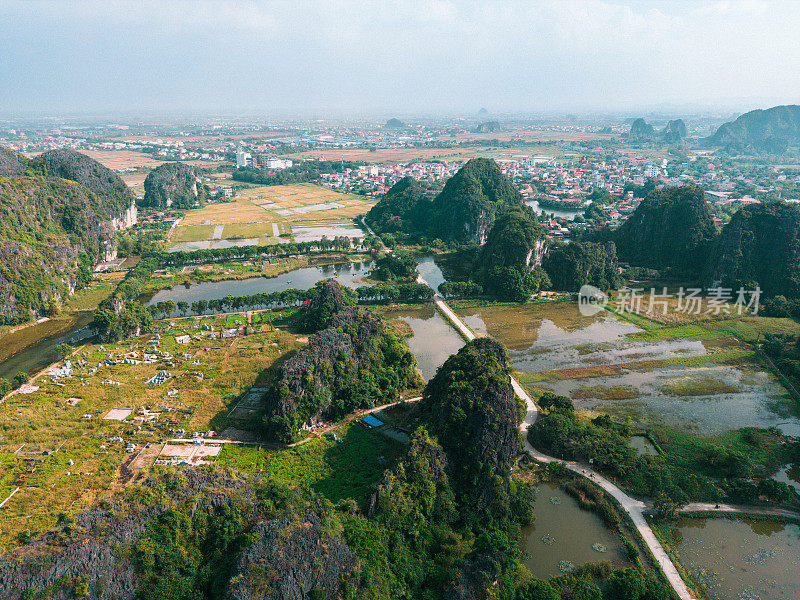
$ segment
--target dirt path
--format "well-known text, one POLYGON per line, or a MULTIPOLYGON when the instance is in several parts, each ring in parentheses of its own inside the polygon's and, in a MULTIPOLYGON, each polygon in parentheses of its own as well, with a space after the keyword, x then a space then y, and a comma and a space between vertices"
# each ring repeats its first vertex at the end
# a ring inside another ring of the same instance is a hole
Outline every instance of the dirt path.
POLYGON ((690 503, 679 508, 677 512, 684 512, 688 513, 695 512, 716 512, 736 514, 747 514, 773 516, 790 518, 795 519, 800 519, 800 513, 793 511, 776 507, 765 507, 738 505, 706 503, 690 503))
MULTIPOLYGON (((511 376, 511 384, 516 394, 526 403, 527 411, 521 426, 525 448, 537 461, 545 463, 558 462, 570 470, 591 480, 616 499, 624 511, 628 514, 656 560, 665 577, 681 600, 694 600, 695 596, 690 591, 684 582, 675 566, 663 548, 645 519, 644 512, 647 508, 645 503, 629 496, 613 483, 588 467, 573 461, 567 461, 548 456, 535 449, 527 439, 527 430, 538 418, 538 409, 533 401, 518 382, 511 376)), ((460 332, 469 340, 475 339, 475 335, 450 308, 437 292, 433 298, 441 311, 460 332)), ((420 275, 417 280, 421 283, 427 283, 420 275)))

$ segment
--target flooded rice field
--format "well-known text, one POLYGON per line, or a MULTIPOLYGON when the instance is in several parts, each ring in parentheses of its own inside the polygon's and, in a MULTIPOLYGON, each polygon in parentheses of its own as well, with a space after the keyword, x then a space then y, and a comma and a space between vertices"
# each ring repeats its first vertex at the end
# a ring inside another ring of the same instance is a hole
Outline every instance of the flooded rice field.
POLYGON ((582 315, 573 301, 512 306, 493 306, 457 310, 465 322, 477 332, 494 337, 506 345, 514 369, 524 374, 558 371, 535 385, 572 398, 578 408, 610 414, 621 419, 629 416, 639 426, 662 425, 686 430, 701 435, 714 435, 747 426, 776 427, 788 435, 800 435, 800 422, 786 401, 786 391, 775 378, 754 361, 744 360, 734 366, 715 363, 710 355, 718 352, 745 351, 745 347, 732 338, 702 339, 677 338, 652 341, 630 338, 641 329, 605 311, 590 317, 582 315), (670 360, 669 364, 648 362, 670 360), (683 359, 693 359, 687 366, 683 359))
POLYGON ((625 566, 627 552, 621 539, 604 525, 600 518, 592 512, 581 509, 576 500, 553 483, 539 484, 534 505, 535 523, 522 529, 521 548, 524 552, 523 562, 535 577, 544 578, 560 575, 586 563, 607 560, 618 566, 625 566))
POLYGON ((800 597, 800 525, 754 521, 719 519, 695 519, 685 518, 679 520, 666 532, 670 543, 677 552, 680 560, 696 581, 705 587, 711 600, 792 600, 800 597))
POLYGON ((495 306, 457 310, 459 314, 474 331, 493 337, 506 345, 514 368, 522 372, 531 372, 677 357, 704 355, 706 351, 701 341, 680 339, 656 342, 646 342, 628 339, 627 335, 643 330, 605 311, 589 317, 580 314, 576 302, 554 302, 514 306, 495 306))
POLYGON ((653 443, 646 437, 642 435, 635 435, 631 437, 630 446, 637 450, 638 454, 643 456, 648 455, 658 455, 658 451, 653 443))
POLYGON ((640 426, 664 425, 702 435, 715 435, 744 427, 777 427, 788 435, 800 436, 800 420, 791 414, 789 406, 783 401, 784 389, 773 376, 763 371, 708 363, 704 366, 694 367, 673 366, 640 371, 623 369, 620 375, 546 382, 540 385, 573 399, 576 407, 610 414, 622 419, 629 416, 640 426))
POLYGON ((408 324, 413 331, 413 336, 406 339, 409 348, 417 359, 418 366, 425 380, 430 380, 435 374, 437 370, 447 359, 451 355, 456 353, 464 344, 464 340, 431 304, 420 307, 405 307, 394 309, 387 309, 382 311, 383 316, 388 319, 398 319, 408 324))

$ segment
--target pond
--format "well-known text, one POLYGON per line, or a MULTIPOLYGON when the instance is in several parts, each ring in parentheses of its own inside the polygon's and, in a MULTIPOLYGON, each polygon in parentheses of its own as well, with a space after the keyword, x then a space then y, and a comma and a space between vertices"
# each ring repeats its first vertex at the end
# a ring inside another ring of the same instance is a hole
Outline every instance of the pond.
POLYGON ((426 256, 418 259, 417 262, 417 271, 427 283, 434 291, 438 291, 438 286, 446 280, 440 268, 436 265, 434 256, 426 256))
POLYGON ((592 512, 581 509, 576 501, 558 486, 550 483, 539 484, 534 505, 535 523, 523 528, 520 547, 524 552, 523 561, 528 570, 536 577, 544 579, 563 574, 563 569, 572 565, 578 567, 585 563, 607 560, 620 567, 626 565, 627 550, 619 536, 607 528, 598 516, 592 512))
POLYGON ((773 478, 778 481, 785 483, 795 489, 795 490, 800 495, 800 464, 789 464, 782 467, 779 471, 773 478))
POLYGON ((413 331, 412 337, 406 339, 409 348, 416 358, 421 373, 426 381, 430 380, 435 374, 438 369, 451 355, 456 353, 465 343, 463 339, 431 304, 417 308, 407 307, 383 309, 380 313, 387 319, 396 318, 408 323, 413 331))
POLYGON ((630 446, 635 449, 636 449, 639 455, 658 455, 658 452, 655 446, 650 440, 650 439, 643 435, 635 435, 631 437, 630 446))
POLYGON ((169 300, 174 302, 183 301, 190 303, 196 301, 222 298, 228 295, 240 296, 275 292, 293 288, 306 290, 311 288, 318 282, 331 277, 348 287, 355 288, 361 285, 358 281, 368 276, 374 265, 373 261, 351 263, 349 262, 300 268, 272 278, 257 277, 243 280, 227 280, 212 282, 204 282, 177 286, 171 289, 162 290, 153 295, 145 304, 150 305, 169 300))
POLYGON ((701 435, 715 435, 744 427, 777 427, 787 435, 800 436, 800 421, 792 415, 790 407, 784 398, 785 391, 773 376, 756 368, 734 367, 709 363, 698 367, 675 366, 654 368, 646 370, 622 369, 619 375, 542 382, 541 386, 573 398, 576 408, 598 411, 623 419, 629 415, 638 426, 664 425, 701 435))
POLYGON ((704 586, 712 600, 787 600, 800 598, 800 529, 799 525, 727 519, 698 519, 682 518, 667 531, 670 542, 677 552, 679 559, 697 582, 704 586))
POLYGON ((579 214, 583 213, 585 209, 580 211, 563 210, 547 208, 541 208, 537 200, 532 200, 525 203, 535 211, 538 216, 544 213, 548 215, 552 214, 556 217, 572 220, 579 214))
POLYGON ((4 359, 0 363, 0 377, 11 380, 17 373, 22 372, 32 374, 48 366, 59 359, 56 350, 59 345, 63 343, 76 344, 95 335, 95 331, 87 325, 94 319, 92 312, 82 312, 65 319, 58 319, 39 324, 29 326, 7 335, 3 339, 4 348, 19 346, 19 350, 8 356, 3 352, 4 359))

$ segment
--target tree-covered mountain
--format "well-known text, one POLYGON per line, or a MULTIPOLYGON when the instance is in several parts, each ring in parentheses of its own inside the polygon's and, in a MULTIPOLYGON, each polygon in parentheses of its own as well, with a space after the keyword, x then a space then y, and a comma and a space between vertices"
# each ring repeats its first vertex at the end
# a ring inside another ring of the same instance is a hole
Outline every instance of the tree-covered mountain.
POLYGON ((477 513, 486 512, 500 514, 508 512, 509 476, 519 447, 518 432, 521 415, 511 383, 506 352, 502 345, 489 338, 478 338, 469 342, 445 362, 425 388, 420 407, 428 426, 448 455, 450 480, 460 501, 477 513))
POLYGON ((15 177, 23 175, 25 171, 25 167, 28 161, 26 158, 15 152, 0 146, 0 177, 15 177))
POLYGON ((637 142, 650 140, 655 138, 655 131, 652 125, 648 124, 643 118, 638 118, 634 120, 628 133, 628 138, 632 141, 637 141, 637 142))
POLYGON ((407 178, 395 184, 381 201, 368 213, 367 220, 378 233, 401 231, 413 237, 424 237, 459 243, 473 242, 481 244, 485 242, 497 216, 510 207, 524 205, 523 197, 492 159, 479 158, 470 160, 449 179, 440 193, 431 202, 423 197, 419 185, 407 178))
POLYGON ((132 600, 226 598, 241 600, 296 600, 302 598, 336 599, 358 586, 358 560, 342 538, 342 520, 330 502, 308 490, 291 488, 275 481, 219 469, 200 469, 155 475, 131 496, 121 494, 73 518, 67 516, 52 530, 0 558, 0 597, 9 600, 90 598, 94 600, 132 600))
POLYGON ((767 296, 781 295, 791 298, 800 298, 800 206, 779 202, 767 204, 757 204, 746 206, 737 211, 711 246, 705 280, 707 284, 721 283, 725 286, 737 289, 741 286, 751 290, 757 283, 767 296))
POLYGON ((207 186, 198 181, 196 170, 191 166, 178 162, 169 162, 161 165, 148 174, 144 183, 145 193, 142 202, 143 206, 158 208, 177 208, 182 209, 194 207, 196 203, 202 204, 207 197, 207 186))
MULTIPOLYGON (((326 318, 309 318, 304 321, 325 324, 326 328, 310 337, 307 345, 280 366, 274 382, 265 397, 265 433, 272 439, 285 442, 295 439, 300 428, 320 418, 338 418, 358 408, 364 408, 398 399, 400 391, 420 386, 422 381, 416 366, 416 360, 403 339, 388 328, 380 317, 368 310, 355 306, 348 306, 343 302, 343 308, 326 318)), ((310 310, 326 316, 336 304, 332 301, 323 301, 310 305, 310 310)), ((327 299, 340 284, 330 280, 325 285, 327 299)))
POLYGON ((134 195, 118 174, 91 158, 79 152, 69 149, 57 149, 45 152, 31 160, 31 165, 35 167, 41 164, 46 170, 46 176, 70 180, 80 184, 100 198, 106 210, 121 213, 128 209, 134 202, 134 195))
POLYGON ((72 151, 52 151, 30 161, 5 150, 0 156, 6 177, 0 176, 0 309, 2 323, 16 323, 50 311, 67 296, 91 279, 91 270, 95 262, 115 256, 116 245, 115 228, 125 222, 130 211, 128 196, 120 191, 116 184, 117 175, 91 159, 72 151), (56 173, 70 176, 66 180, 56 173))
POLYGON ((502 125, 497 121, 493 120, 479 123, 473 130, 474 133, 493 133, 497 132, 502 131, 502 125))
POLYGON ((470 160, 450 178, 432 203, 430 217, 426 225, 430 235, 444 240, 471 241, 481 244, 485 242, 498 214, 510 207, 524 205, 523 197, 512 183, 502 172, 494 159, 477 158, 470 160))
POLYGON ((620 259, 633 265, 660 269, 669 267, 696 274, 701 272, 704 264, 706 247, 714 237, 716 232, 712 217, 702 189, 694 186, 682 186, 652 191, 612 236, 620 259))
POLYGON ((664 141, 670 143, 676 143, 688 136, 688 132, 685 123, 681 118, 676 120, 670 120, 660 134, 664 141))
POLYGON ((751 150, 775 153, 782 153, 790 146, 800 146, 800 105, 782 105, 763 110, 754 110, 739 116, 736 120, 721 125, 714 134, 706 139, 711 145, 728 147, 737 150, 751 150))
POLYGON ((511 207, 499 216, 489 234, 486 243, 480 248, 474 271, 476 278, 488 294, 502 300, 524 301, 540 289, 542 282, 541 275, 537 268, 541 263, 546 245, 544 228, 540 225, 532 209, 525 205, 511 207))
POLYGON ((398 232, 413 233, 419 227, 419 219, 416 213, 419 209, 418 204, 423 196, 423 190, 419 183, 411 177, 404 177, 390 188, 377 204, 372 207, 365 217, 366 222, 378 233, 391 233, 398 232))
POLYGON ((547 274, 553 290, 576 292, 584 285, 589 284, 604 290, 615 289, 621 285, 615 247, 612 242, 600 243, 575 241, 567 244, 559 243, 549 249, 543 260, 542 267, 547 274))

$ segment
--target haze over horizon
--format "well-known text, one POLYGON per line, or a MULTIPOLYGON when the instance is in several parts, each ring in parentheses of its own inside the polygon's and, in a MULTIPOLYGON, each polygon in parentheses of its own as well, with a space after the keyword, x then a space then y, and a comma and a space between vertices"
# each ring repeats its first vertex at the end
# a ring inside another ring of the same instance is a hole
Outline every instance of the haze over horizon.
POLYGON ((800 79, 788 75, 787 67, 800 61, 796 35, 800 28, 800 4, 791 1, 735 0, 706 4, 644 0, 545 2, 471 2, 427 0, 423 8, 419 2, 369 3, 344 1, 252 2, 178 0, 170 3, 85 0, 70 2, 0 0, 0 114, 7 116, 53 113, 216 111, 317 116, 384 114, 474 113, 482 106, 495 113, 565 111, 632 111, 671 107, 741 111, 800 101, 800 79))

